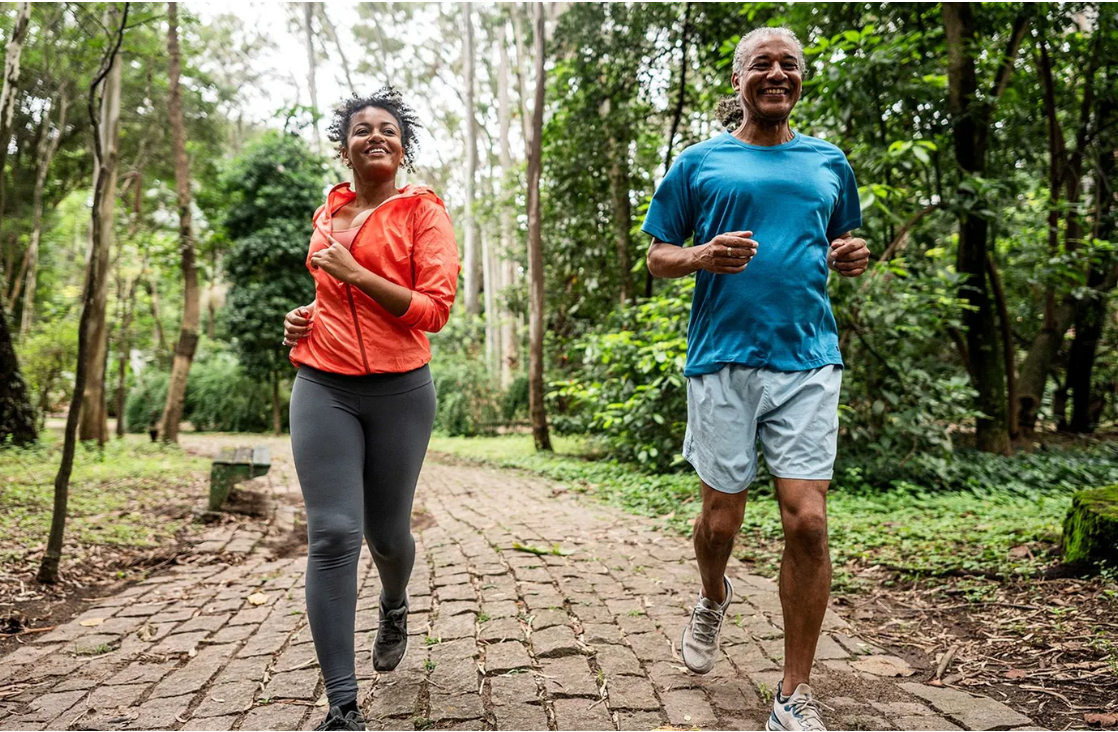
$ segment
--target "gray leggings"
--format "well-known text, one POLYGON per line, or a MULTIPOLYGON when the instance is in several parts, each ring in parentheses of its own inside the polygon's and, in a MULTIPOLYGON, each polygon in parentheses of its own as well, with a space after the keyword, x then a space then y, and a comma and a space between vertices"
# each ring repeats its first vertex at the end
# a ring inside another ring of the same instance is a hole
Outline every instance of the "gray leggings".
POLYGON ((339 705, 357 699, 354 641, 358 564, 363 534, 377 566, 382 586, 381 603, 390 609, 403 603, 415 556, 415 542, 410 530, 410 517, 416 485, 431 434, 436 408, 435 392, 428 366, 407 373, 345 376, 301 366, 291 394, 290 421, 293 456, 306 507, 309 555, 305 590, 309 623, 330 705, 339 705))

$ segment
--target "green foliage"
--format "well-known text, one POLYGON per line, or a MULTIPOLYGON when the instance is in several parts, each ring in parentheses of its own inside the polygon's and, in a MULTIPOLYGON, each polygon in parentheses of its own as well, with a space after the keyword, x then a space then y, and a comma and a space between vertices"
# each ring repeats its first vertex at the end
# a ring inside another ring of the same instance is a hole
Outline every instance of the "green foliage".
POLYGON ((27 383, 31 400, 41 420, 45 420, 46 414, 66 399, 73 387, 73 369, 77 359, 77 322, 68 318, 60 318, 41 325, 34 330, 19 345, 20 369, 27 383))
POLYGON ((165 404, 169 378, 169 373, 149 366, 136 376, 132 387, 128 393, 125 404, 125 427, 128 432, 135 433, 147 432, 158 425, 165 404))
POLYGON ((245 149, 221 176, 217 189, 224 200, 222 231, 232 244, 223 262, 231 286, 224 314, 225 323, 246 372, 265 382, 288 372, 286 347, 281 346, 284 314, 298 306, 307 304, 314 298, 314 282, 304 267, 314 212, 321 202, 325 160, 311 152, 302 139, 270 131, 245 149))
POLYGON ((500 422, 505 399, 487 372, 482 349, 477 345, 484 342, 484 322, 479 318, 472 318, 464 313, 456 313, 443 330, 431 337, 432 355, 431 369, 438 400, 435 427, 436 431, 453 436, 471 436, 494 431, 500 422))
POLYGON ((636 462, 647 467, 666 468, 676 463, 686 425, 686 383, 683 371, 686 354, 686 327, 694 283, 692 278, 673 282, 670 290, 634 308, 616 311, 602 329, 588 334, 575 343, 582 360, 570 378, 552 383, 552 403, 558 408, 552 422, 560 433, 597 435, 615 458, 636 462))

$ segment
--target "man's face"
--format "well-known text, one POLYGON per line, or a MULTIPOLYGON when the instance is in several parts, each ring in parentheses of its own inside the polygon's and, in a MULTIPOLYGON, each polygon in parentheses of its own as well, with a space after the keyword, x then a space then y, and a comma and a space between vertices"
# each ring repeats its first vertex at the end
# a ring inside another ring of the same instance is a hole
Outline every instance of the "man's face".
POLYGON ((802 74, 799 68, 798 50, 791 40, 781 37, 774 37, 756 43, 747 57, 740 75, 735 72, 731 78, 732 86, 738 94, 747 119, 757 119, 769 122, 780 122, 787 119, 800 97, 802 88, 802 74))

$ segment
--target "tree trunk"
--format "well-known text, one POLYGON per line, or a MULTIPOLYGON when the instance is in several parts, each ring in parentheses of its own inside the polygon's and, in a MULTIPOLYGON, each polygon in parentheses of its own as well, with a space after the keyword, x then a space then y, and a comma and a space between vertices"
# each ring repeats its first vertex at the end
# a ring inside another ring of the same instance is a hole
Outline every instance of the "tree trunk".
POLYGON ((177 443, 188 376, 199 337, 198 331, 200 318, 198 276, 196 268, 191 216, 190 173, 186 153, 180 85, 181 62, 178 38, 177 3, 168 3, 169 101, 169 112, 174 148, 176 188, 179 213, 179 232, 184 290, 184 306, 179 340, 175 352, 159 434, 161 441, 177 443))
POLYGON ((32 231, 27 254, 25 255, 26 269, 23 306, 19 331, 21 339, 28 334, 34 320, 35 297, 37 285, 38 254, 42 230, 43 192, 48 171, 57 149, 66 124, 68 101, 65 89, 59 92, 58 104, 59 108, 55 134, 43 136, 50 141, 39 149, 38 156, 38 168, 33 198, 32 231))
POLYGON ((118 347, 118 365, 116 399, 116 410, 117 420, 115 432, 118 438, 123 437, 125 433, 124 414, 126 402, 126 379, 131 347, 131 327, 135 311, 135 302, 138 284, 144 277, 147 265, 147 256, 145 252, 139 272, 136 277, 132 279, 128 286, 127 295, 124 299, 118 347))
POLYGON ((96 440, 103 445, 108 439, 105 396, 105 366, 108 346, 107 309, 109 258, 114 238, 114 220, 119 149, 119 132, 122 76, 122 59, 119 54, 113 56, 112 66, 103 85, 99 125, 101 160, 97 162, 95 186, 103 186, 106 193, 99 198, 99 208, 94 209, 93 225, 99 242, 94 246, 92 237, 88 260, 97 259, 96 266, 89 270, 97 275, 92 282, 92 309, 90 314, 88 362, 80 415, 79 436, 81 440, 96 440))
POLYGON ((545 24, 542 3, 537 2, 532 4, 534 11, 535 91, 528 159, 528 186, 527 199, 530 300, 529 393, 529 412, 536 449, 551 451, 551 447, 545 407, 544 358, 544 309, 545 299, 540 202, 540 181, 542 166, 542 134, 546 79, 544 66, 545 42, 545 24))
POLYGON ((609 139, 612 162, 608 175, 613 206, 615 245, 618 262, 620 287, 619 292, 621 305, 631 305, 635 299, 632 270, 631 209, 628 152, 628 141, 615 139, 612 135, 609 139))
MULTIPOLYGON (((501 293, 507 297, 507 289, 515 283, 516 263, 513 254, 513 245, 515 225, 515 214, 509 198, 509 189, 514 174, 509 136, 511 124, 511 110, 509 90, 510 65, 507 44, 506 22, 502 21, 498 27, 499 64, 497 82, 498 87, 499 159, 502 173, 500 191, 499 219, 500 231, 499 276, 501 293)), ((504 390, 509 387, 519 366, 518 341, 515 316, 507 306, 502 305, 500 333, 501 351, 500 385, 504 390)))
POLYGON ((0 91, 0 219, 2 219, 4 207, 4 182, 3 171, 5 166, 12 129, 15 103, 18 92, 18 84, 21 68, 21 53, 30 22, 30 2, 20 2, 17 8, 13 31, 6 48, 3 87, 0 91))
POLYGON ((520 104, 520 116, 526 157, 529 153, 531 134, 531 110, 528 103, 528 86, 527 75, 531 60, 526 47, 526 35, 524 31, 520 3, 514 3, 510 11, 513 23, 514 35, 517 52, 517 85, 520 104))
POLYGON ((486 361, 487 373, 492 384, 498 382, 500 351, 498 321, 499 317, 496 304, 496 289, 495 278, 496 272, 494 248, 491 243, 492 238, 487 226, 480 230, 481 254, 483 269, 483 290, 485 313, 486 361))
POLYGON ((4 309, 0 305, 0 446, 10 437, 13 444, 21 446, 28 445, 36 441, 37 435, 35 416, 27 386, 20 373, 18 362, 4 309))
POLYGON ((157 280, 153 276, 144 280, 144 285, 148 292, 157 349, 157 358, 161 368, 166 368, 167 364, 168 345, 162 323, 161 310, 161 303, 157 280))
POLYGON ((470 3, 461 3, 464 22, 463 65, 463 82, 465 86, 465 115, 467 148, 466 153, 466 163, 463 270, 465 293, 464 303, 466 312, 475 315, 480 313, 480 299, 482 267, 477 238, 477 225, 474 219, 475 181, 478 163, 477 148, 477 133, 474 88, 475 84, 473 23, 470 3))
MULTIPOLYGON (((1007 454, 1009 450, 1005 366, 994 310, 987 283, 988 222, 980 216, 968 214, 965 209, 960 213, 957 270, 966 277, 959 296, 970 306, 963 314, 969 356, 971 360, 978 407, 984 416, 977 418, 976 446, 980 451, 1007 454)), ((968 175, 981 176, 985 173, 989 118, 977 96, 976 64, 971 52, 977 41, 972 9, 966 4, 944 3, 943 8, 948 54, 949 103, 952 114, 955 155, 960 168, 968 175)), ((958 191, 961 197, 968 194, 958 191)))
MULTIPOLYGON (((684 21, 681 32, 681 57, 679 83, 677 99, 668 131, 664 165, 664 175, 669 170, 672 162, 674 149, 674 140, 681 122, 685 104, 688 61, 687 56, 689 40, 692 6, 692 2, 686 2, 684 6, 684 21)), ((646 273, 644 293, 645 298, 652 298, 654 278, 646 266, 646 273)))
POLYGON ((312 115, 314 145, 316 153, 320 153, 322 149, 321 137, 319 127, 319 110, 317 98, 316 71, 316 61, 313 44, 313 27, 314 3, 304 2, 303 6, 304 14, 304 30, 308 67, 308 85, 312 115))
MULTIPOLYGON (((95 283, 104 276, 97 270, 103 258, 99 256, 99 251, 105 243, 102 239, 104 230, 100 225, 99 215, 103 210, 103 198, 115 198, 115 184, 110 186, 112 176, 106 166, 115 164, 115 154, 102 150, 102 131, 95 107, 97 93, 106 77, 119 67, 119 51, 128 19, 129 3, 124 4, 118 27, 96 76, 90 86, 87 110, 93 134, 94 158, 99 167, 94 179, 93 204, 91 214, 92 245, 82 294, 82 308, 79 325, 78 357, 75 372, 75 385, 70 404, 64 433, 62 456, 59 469, 55 479, 52 519, 47 545, 37 575, 39 583, 53 583, 57 581, 63 545, 69 486, 75 452, 78 424, 92 345, 91 326, 95 311, 95 283)), ((117 14, 115 5, 111 5, 107 14, 110 28, 117 14)))
POLYGON ((330 40, 334 45, 338 53, 349 91, 353 96, 357 96, 357 89, 351 77, 350 66, 342 45, 338 37, 335 27, 327 14, 325 5, 321 3, 307 3, 316 7, 323 28, 326 32, 330 40))

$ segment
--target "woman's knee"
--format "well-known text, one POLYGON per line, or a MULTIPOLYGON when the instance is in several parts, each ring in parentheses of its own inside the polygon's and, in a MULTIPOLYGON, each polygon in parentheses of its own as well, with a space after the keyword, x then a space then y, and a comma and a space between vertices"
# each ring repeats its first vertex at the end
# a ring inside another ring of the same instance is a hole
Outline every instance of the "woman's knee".
POLYGON ((414 551, 414 538, 410 531, 402 534, 392 535, 379 532, 368 537, 368 543, 374 556, 380 559, 391 559, 405 555, 414 551))
POLYGON ((359 553, 361 541, 361 523, 344 514, 336 514, 328 516, 320 516, 311 521, 308 527, 308 551, 310 556, 337 556, 352 553, 359 553))

